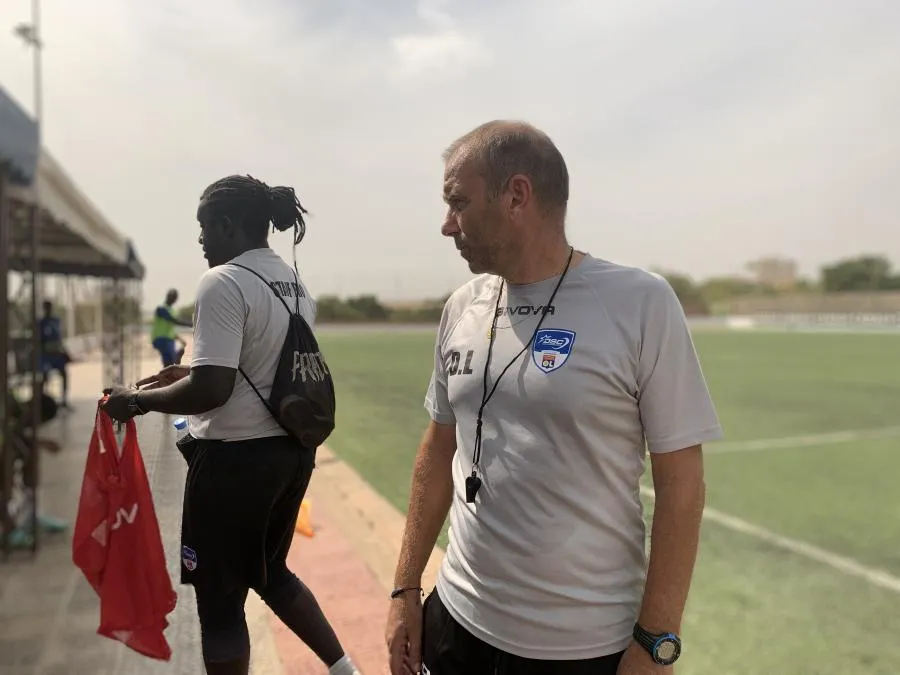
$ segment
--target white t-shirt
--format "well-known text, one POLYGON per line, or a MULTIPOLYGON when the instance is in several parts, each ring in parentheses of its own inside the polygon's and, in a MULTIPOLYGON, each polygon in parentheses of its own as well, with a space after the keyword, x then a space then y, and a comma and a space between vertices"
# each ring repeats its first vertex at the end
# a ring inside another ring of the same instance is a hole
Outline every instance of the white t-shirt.
MULTIPOLYGON (((290 266, 269 247, 246 252, 230 261, 254 270, 271 283, 270 287, 249 271, 227 264, 210 269, 201 278, 196 300, 193 356, 191 366, 220 366, 237 369, 239 364, 267 402, 287 332, 289 314, 275 292, 295 311, 297 295, 301 314, 310 326, 314 326, 315 303, 290 266)), ((241 374, 237 372, 232 395, 222 407, 189 418, 189 431, 196 438, 235 441, 286 434, 241 374)))
POLYGON ((449 543, 436 587, 452 616, 477 638, 507 652, 531 659, 588 659, 614 653, 627 647, 642 598, 645 569, 645 529, 638 486, 647 453, 670 452, 720 438, 721 431, 678 299, 667 282, 657 275, 586 256, 565 278, 551 307, 545 307, 559 277, 528 285, 507 285, 502 296, 488 382, 488 392, 501 372, 529 340, 543 312, 548 313, 534 342, 505 373, 485 409, 480 477, 484 480, 474 505, 465 501, 465 479, 471 473, 477 412, 483 396, 483 372, 499 286, 498 278, 482 274, 456 291, 446 303, 437 338, 434 370, 425 405, 435 422, 456 425, 457 449, 453 462, 454 495, 450 513, 449 543))

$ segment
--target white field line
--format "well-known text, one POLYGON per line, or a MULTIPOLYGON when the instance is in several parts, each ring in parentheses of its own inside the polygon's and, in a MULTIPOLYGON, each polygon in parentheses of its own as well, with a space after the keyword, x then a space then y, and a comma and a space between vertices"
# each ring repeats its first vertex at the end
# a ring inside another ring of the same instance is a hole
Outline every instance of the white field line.
POLYGON ((704 447, 704 454, 722 454, 748 452, 778 449, 789 449, 834 444, 848 443, 859 441, 900 437, 900 425, 880 428, 857 430, 846 430, 824 433, 740 441, 712 443, 704 447))
MULTIPOLYGON (((704 519, 715 523, 735 532, 741 533, 793 553, 815 561, 847 574, 864 580, 875 586, 900 594, 900 578, 880 569, 866 566, 851 558, 842 556, 802 541, 780 535, 772 531, 714 509, 706 507, 703 514, 704 519)), ((650 488, 641 486, 641 494, 654 499, 656 493, 650 488)))

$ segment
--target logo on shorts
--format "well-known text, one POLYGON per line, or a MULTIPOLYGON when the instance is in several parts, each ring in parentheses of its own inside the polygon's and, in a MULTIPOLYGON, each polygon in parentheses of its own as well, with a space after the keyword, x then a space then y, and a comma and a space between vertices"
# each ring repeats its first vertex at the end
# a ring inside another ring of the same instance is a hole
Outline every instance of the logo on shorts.
POLYGON ((427 666, 423 663, 421 666, 421 675, 430 675, 430 671, 427 666))
POLYGON ((572 331, 560 329, 541 329, 535 336, 532 348, 533 361, 540 370, 546 373, 552 372, 562 367, 571 355, 574 345, 576 333, 572 331))
POLYGON ((185 568, 189 571, 194 571, 197 566, 197 555, 195 551, 187 546, 182 546, 182 561, 185 568))

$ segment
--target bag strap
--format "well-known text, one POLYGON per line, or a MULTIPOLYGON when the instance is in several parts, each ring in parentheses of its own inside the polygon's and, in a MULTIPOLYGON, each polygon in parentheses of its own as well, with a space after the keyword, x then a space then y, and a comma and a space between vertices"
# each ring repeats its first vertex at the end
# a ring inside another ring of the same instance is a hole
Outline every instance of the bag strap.
MULTIPOLYGON (((290 432, 281 423, 268 401, 267 402, 258 389, 238 363, 238 370, 243 377, 251 387, 261 402, 280 426, 290 435, 290 432)), ((239 263, 229 262, 228 265, 238 267, 253 274, 260 279, 283 305, 290 315, 294 315, 285 301, 275 290, 269 281, 256 271, 239 263)), ((297 300, 297 313, 299 316, 299 296, 295 293, 297 300)), ((299 289, 299 278, 295 271, 295 276, 299 289)))
MULTIPOLYGON (((283 298, 276 292, 271 283, 260 274, 254 270, 239 263, 229 262, 228 265, 238 267, 253 274, 257 277, 272 291, 275 296, 282 304, 288 312, 290 314, 299 314, 299 294, 295 292, 295 304, 296 312, 292 312, 283 298)), ((299 291, 299 277, 295 270, 295 280, 299 291)))
POLYGON ((120 460, 126 444, 135 440, 137 435, 136 426, 133 418, 127 421, 124 426, 126 431, 124 439, 119 443, 113 420, 102 407, 103 402, 108 398, 105 396, 98 401, 97 412, 95 418, 94 432, 98 442, 98 452, 102 455, 109 453, 114 460, 114 466, 118 466, 120 460))

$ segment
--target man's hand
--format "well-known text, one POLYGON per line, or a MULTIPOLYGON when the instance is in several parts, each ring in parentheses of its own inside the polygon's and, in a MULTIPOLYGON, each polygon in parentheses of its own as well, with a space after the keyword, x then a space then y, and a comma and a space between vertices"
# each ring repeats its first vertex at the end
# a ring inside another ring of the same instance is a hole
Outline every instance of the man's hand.
POLYGON ((117 421, 123 423, 128 421, 135 416, 129 409, 128 400, 129 396, 133 394, 135 390, 124 388, 115 387, 105 389, 104 392, 109 398, 101 405, 102 409, 112 418, 117 421))
POLYGON ((385 636, 389 654, 390 675, 418 675, 421 667, 421 645, 423 610, 419 592, 409 591, 392 600, 387 620, 385 636))
POLYGON ((190 366, 180 365, 170 365, 160 371, 156 374, 143 379, 137 382, 136 386, 140 388, 150 390, 168 386, 188 376, 191 370, 190 366))
POLYGON ((625 652, 617 670, 617 675, 674 675, 674 666, 662 666, 655 663, 648 652, 635 642, 632 642, 625 652))

